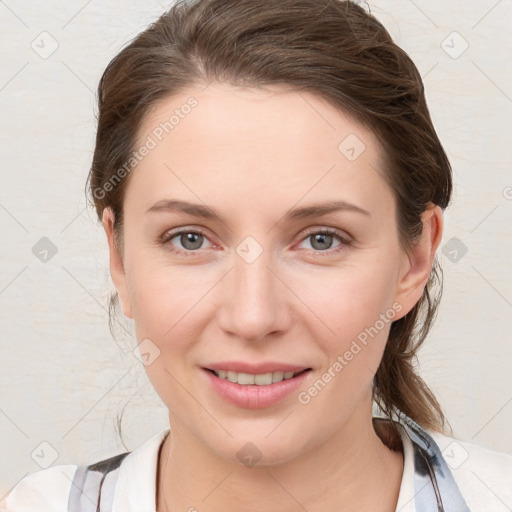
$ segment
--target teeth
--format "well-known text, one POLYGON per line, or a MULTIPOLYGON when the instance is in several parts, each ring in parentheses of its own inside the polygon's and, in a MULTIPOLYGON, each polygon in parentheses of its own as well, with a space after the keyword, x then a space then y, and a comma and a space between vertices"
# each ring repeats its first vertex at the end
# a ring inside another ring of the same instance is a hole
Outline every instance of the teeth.
POLYGON ((290 379, 299 372, 295 372, 289 371, 290 372, 277 371, 270 373, 256 375, 239 372, 220 370, 214 370, 215 374, 220 378, 229 380, 231 382, 243 385, 258 385, 262 386, 290 379))
POLYGON ((268 373, 264 374, 254 375, 254 384, 259 385, 268 385, 272 384, 273 380, 273 374, 271 373, 268 373))
POLYGON ((238 373, 238 383, 240 384, 247 385, 251 385, 255 383, 255 375, 248 374, 242 373, 238 373))
POLYGON ((272 373, 272 381, 275 382, 280 382, 282 379, 283 381, 284 374, 285 373, 281 371, 277 371, 272 373))

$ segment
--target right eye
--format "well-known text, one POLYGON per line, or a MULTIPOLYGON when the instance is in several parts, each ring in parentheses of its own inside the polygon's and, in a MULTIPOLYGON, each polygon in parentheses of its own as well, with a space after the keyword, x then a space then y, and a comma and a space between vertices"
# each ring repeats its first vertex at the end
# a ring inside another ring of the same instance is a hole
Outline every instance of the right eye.
POLYGON ((182 254, 186 256, 191 256, 200 249, 204 241, 208 239, 202 231, 187 229, 181 229, 177 231, 166 232, 161 239, 161 244, 173 253, 182 254), (175 243, 171 242, 176 239, 181 246, 182 247, 176 247, 175 243))

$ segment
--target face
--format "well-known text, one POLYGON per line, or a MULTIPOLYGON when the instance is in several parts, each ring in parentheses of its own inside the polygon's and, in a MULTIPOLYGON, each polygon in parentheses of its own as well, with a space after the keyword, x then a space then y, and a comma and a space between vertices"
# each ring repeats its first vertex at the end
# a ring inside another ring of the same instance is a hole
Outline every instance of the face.
POLYGON ((418 252, 405 255, 399 247, 394 194, 382 176, 384 154, 374 134, 315 95, 278 89, 243 89, 223 84, 213 84, 165 99, 147 115, 140 130, 138 146, 152 146, 131 175, 124 199, 123 258, 112 244, 109 211, 105 211, 104 220, 111 247, 111 271, 125 314, 135 321, 137 339, 147 356, 146 373, 169 410, 171 430, 186 432, 213 453, 230 460, 240 460, 239 450, 249 441, 258 448, 263 463, 273 464, 295 458, 340 433, 357 432, 371 419, 372 382, 384 350, 391 323, 406 314, 420 297, 432 263, 431 243, 422 244, 418 252), (173 127, 164 124, 176 112, 173 127), (211 370, 240 371, 215 375, 211 370), (302 370, 307 370, 293 378, 281 379, 302 370))

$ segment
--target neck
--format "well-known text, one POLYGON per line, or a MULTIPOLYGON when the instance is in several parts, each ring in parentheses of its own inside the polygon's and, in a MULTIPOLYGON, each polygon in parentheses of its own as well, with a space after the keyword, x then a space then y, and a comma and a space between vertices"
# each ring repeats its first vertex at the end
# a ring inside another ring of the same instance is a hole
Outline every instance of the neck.
POLYGON ((162 445, 159 467, 160 481, 158 492, 158 512, 196 511, 213 512, 232 510, 243 512, 259 512, 263 509, 291 512, 303 509, 309 512, 350 511, 395 512, 403 470, 403 456, 401 452, 393 451, 382 442, 372 426, 371 408, 363 413, 356 413, 344 427, 321 445, 293 459, 279 465, 247 467, 217 456, 179 422, 171 422, 171 433, 162 445))

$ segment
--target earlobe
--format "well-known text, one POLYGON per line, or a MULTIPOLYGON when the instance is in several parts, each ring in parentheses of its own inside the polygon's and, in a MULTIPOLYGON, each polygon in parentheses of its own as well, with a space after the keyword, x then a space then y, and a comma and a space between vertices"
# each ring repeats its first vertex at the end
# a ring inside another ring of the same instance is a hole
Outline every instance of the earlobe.
POLYGON ((400 317, 405 316, 416 304, 420 299, 430 275, 436 252, 442 238, 443 224, 442 210, 439 206, 429 203, 422 215, 422 222, 423 226, 420 240, 414 248, 412 248, 408 255, 404 255, 404 269, 401 273, 397 289, 395 300, 403 306, 400 317))
POLYGON ((133 318, 128 292, 127 281, 122 254, 116 242, 114 228, 115 215, 110 207, 103 209, 102 222, 108 241, 110 258, 109 259, 110 271, 111 277, 118 294, 124 314, 129 318, 133 318))

